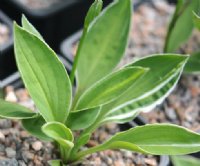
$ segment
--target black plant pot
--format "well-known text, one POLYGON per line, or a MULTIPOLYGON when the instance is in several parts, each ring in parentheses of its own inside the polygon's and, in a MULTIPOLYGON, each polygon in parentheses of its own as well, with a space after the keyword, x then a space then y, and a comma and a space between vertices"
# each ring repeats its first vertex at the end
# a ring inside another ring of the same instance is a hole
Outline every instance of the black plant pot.
POLYGON ((177 2, 177 0, 166 0, 169 2, 167 3, 176 4, 177 2))
MULTIPOLYGON (((93 1, 94 0, 63 0, 51 6, 45 8, 39 9, 32 9, 28 6, 26 6, 16 0, 1 0, 1 7, 12 19, 17 21, 19 24, 21 21, 21 17, 22 13, 26 15, 30 21, 38 30, 42 35, 47 43, 48 43, 56 52, 59 47, 59 43, 67 36, 73 33, 82 27, 84 19, 84 18, 89 7, 93 1)), ((106 5, 113 0, 106 0, 104 5, 106 5)))
POLYGON ((11 75, 17 71, 17 70, 14 57, 13 44, 12 24, 12 22, 1 10, 0 12, 0 22, 4 23, 8 27, 10 31, 10 35, 8 41, 4 44, 0 46, 0 88, 3 87, 4 83, 4 81, 2 80, 6 79, 7 76, 11 75))
MULTIPOLYGON (((121 131, 124 131, 134 127, 143 125, 147 124, 145 119, 141 116, 136 117, 133 121, 123 124, 120 124, 119 126, 121 131)), ((159 162, 158 166, 170 166, 170 161, 168 156, 160 156, 159 158, 159 162)))

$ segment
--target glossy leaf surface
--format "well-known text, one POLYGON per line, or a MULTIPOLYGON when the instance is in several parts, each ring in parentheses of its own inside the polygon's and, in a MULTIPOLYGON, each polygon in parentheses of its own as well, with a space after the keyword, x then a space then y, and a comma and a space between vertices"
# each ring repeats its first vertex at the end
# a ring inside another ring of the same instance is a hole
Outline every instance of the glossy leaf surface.
POLYGON ((151 105, 156 105, 166 97, 171 91, 176 84, 177 80, 171 81, 181 73, 186 62, 189 56, 164 54, 165 55, 156 55, 147 57, 134 62, 128 65, 127 67, 134 66, 139 66, 150 69, 148 73, 146 74, 140 79, 125 93, 114 101, 102 107, 101 116, 104 117, 106 115, 108 119, 110 115, 113 116, 120 114, 124 114, 122 115, 125 116, 125 112, 128 116, 124 119, 118 116, 119 120, 122 122, 127 118, 134 118, 135 112, 144 108, 144 105, 148 106, 151 105))
POLYGON ((200 164, 200 160, 197 158, 195 158, 191 156, 171 156, 172 161, 173 165, 174 166, 199 166, 200 164))
POLYGON ((42 140, 47 141, 52 141, 52 139, 45 134, 44 133, 42 130, 42 127, 45 123, 45 121, 42 116, 39 116, 34 118, 28 119, 26 119, 22 120, 22 124, 25 129, 32 135, 42 140))
POLYGON ((100 107, 95 107, 97 108, 93 108, 85 110, 78 111, 74 112, 70 112, 69 117, 68 117, 66 125, 72 130, 81 130, 86 128, 93 124, 98 116, 100 111, 100 107))
POLYGON ((175 13, 173 17, 175 17, 176 18, 172 18, 172 21, 169 26, 170 28, 168 32, 167 39, 166 38, 165 48, 164 52, 171 53, 176 51, 180 46, 182 44, 189 38, 194 27, 192 16, 193 16, 192 12, 195 11, 195 12, 199 10, 199 4, 200 4, 199 0, 195 0, 189 1, 191 0, 189 0, 183 1, 178 1, 177 8, 175 13))
POLYGON ((114 136, 109 140, 103 144, 93 148, 95 150, 99 151, 109 149, 124 149, 138 152, 156 155, 176 155, 192 153, 196 152, 200 150, 200 135, 191 131, 188 130, 182 127, 179 127, 175 125, 165 124, 154 124, 152 125, 148 125, 137 127, 134 128, 124 132, 119 133, 114 136))
POLYGON ((49 122, 47 123, 42 126, 42 130, 46 135, 55 140, 63 147, 67 148, 65 149, 72 148, 73 146, 73 142, 72 144, 74 137, 73 139, 73 135, 70 129, 65 126, 64 124, 57 122, 49 122))
POLYGON ((80 94, 94 83, 111 72, 119 62, 124 53, 127 43, 128 36, 130 27, 130 23, 132 12, 131 7, 132 9, 131 0, 120 0, 114 2, 101 13, 90 26, 87 34, 85 37, 84 42, 80 51, 80 56, 77 68, 78 89, 78 93, 80 94))
POLYGON ((35 112, 34 112, 27 108, 20 105, 5 101, 0 99, 0 117, 10 119, 29 119, 37 116, 39 115, 35 112))
POLYGON ((200 19, 199 15, 197 15, 194 11, 193 13, 193 21, 196 28, 200 31, 200 19))
POLYGON ((190 56, 188 61, 184 69, 184 72, 187 73, 195 73, 193 74, 197 73, 196 74, 200 72, 200 52, 195 52, 197 53, 194 53, 190 56))
POLYGON ((22 16, 22 27, 27 31, 33 34, 39 38, 40 39, 44 41, 43 37, 41 35, 36 29, 28 20, 23 14, 22 16))
POLYGON ((139 67, 128 67, 130 68, 125 68, 116 72, 113 73, 101 80, 95 84, 84 93, 80 98, 80 99, 77 104, 76 110, 80 110, 84 109, 91 108, 98 106, 103 105, 112 101, 116 99, 137 82, 137 80, 143 76, 148 72, 148 69, 146 69, 139 67))
POLYGON ((15 51, 16 59, 20 73, 27 89, 28 89, 30 95, 34 101, 41 114, 46 121, 54 121, 65 122, 71 102, 71 85, 65 69, 63 65, 58 58, 54 52, 42 41, 39 38, 24 30, 15 24, 14 29, 15 39, 15 51))

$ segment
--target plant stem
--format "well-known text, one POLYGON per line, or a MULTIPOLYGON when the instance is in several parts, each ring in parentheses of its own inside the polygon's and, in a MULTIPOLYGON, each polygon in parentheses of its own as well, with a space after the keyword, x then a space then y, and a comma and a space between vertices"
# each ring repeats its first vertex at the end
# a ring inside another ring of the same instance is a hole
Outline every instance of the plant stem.
POLYGON ((176 8, 175 12, 172 18, 170 25, 169 25, 167 34, 164 46, 163 52, 166 53, 167 53, 168 46, 170 35, 171 37, 172 30, 174 27, 178 19, 182 14, 184 11, 188 6, 190 2, 188 0, 181 8, 177 7, 176 8))
POLYGON ((77 52, 75 56, 74 62, 72 68, 72 72, 71 70, 70 77, 71 85, 75 84, 74 83, 75 75, 78 62, 80 55, 80 51, 81 53, 82 46, 84 42, 85 37, 87 33, 88 28, 84 28, 83 31, 83 33, 80 40, 77 52))
POLYGON ((75 157, 76 158, 71 159, 74 161, 80 160, 82 158, 90 154, 101 151, 105 150, 105 147, 104 147, 100 145, 96 146, 92 148, 90 148, 84 151, 79 152, 75 157))

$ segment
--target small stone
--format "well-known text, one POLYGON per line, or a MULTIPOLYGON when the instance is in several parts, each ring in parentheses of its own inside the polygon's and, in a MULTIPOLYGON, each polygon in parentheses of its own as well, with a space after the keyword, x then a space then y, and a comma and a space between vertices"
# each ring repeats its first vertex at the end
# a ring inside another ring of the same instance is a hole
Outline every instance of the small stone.
POLYGON ((32 160, 34 159, 34 154, 28 151, 23 151, 22 153, 22 157, 25 162, 29 162, 27 161, 32 160))
POLYGON ((7 129, 12 127, 12 123, 11 120, 5 119, 1 119, 0 122, 0 128, 3 129, 7 129))
POLYGON ((95 141, 93 140, 91 140, 87 143, 88 147, 93 147, 98 145, 99 144, 95 141))
POLYGON ((20 135, 22 138, 26 138, 30 136, 28 132, 24 131, 22 131, 21 130, 20 135))
POLYGON ((5 150, 5 146, 1 144, 0 145, 0 152, 4 152, 5 150))
POLYGON ((0 131, 0 140, 3 141, 5 140, 5 138, 4 134, 0 131))
POLYGON ((105 125, 108 130, 112 130, 111 131, 116 129, 116 124, 114 123, 109 123, 105 125))
POLYGON ((0 166, 18 166, 18 163, 16 159, 9 159, 5 160, 0 160, 0 166))
POLYGON ((176 120, 177 118, 177 116, 175 110, 173 109, 167 108, 169 109, 165 110, 166 116, 171 120, 176 120))
POLYGON ((122 160, 118 160, 114 162, 114 166, 125 166, 124 162, 122 160))
POLYGON ((6 92, 5 100, 11 102, 15 102, 13 103, 17 102, 17 98, 14 92, 14 88, 12 86, 8 86, 8 88, 7 86, 5 90, 6 92))
POLYGON ((16 95, 21 103, 23 101, 28 101, 30 98, 27 90, 25 89, 20 89, 16 91, 16 95))
POLYGON ((146 158, 144 159, 146 164, 153 166, 156 166, 157 164, 156 160, 153 158, 149 159, 151 158, 146 158))
POLYGON ((7 157, 12 158, 14 158, 16 155, 16 151, 12 148, 7 148, 5 149, 7 157))
POLYGON ((32 148, 36 151, 37 151, 41 150, 42 146, 43 146, 41 142, 39 141, 35 141, 37 142, 32 143, 32 148))
POLYGON ((100 142, 104 141, 108 136, 109 135, 105 132, 102 132, 99 137, 100 142))

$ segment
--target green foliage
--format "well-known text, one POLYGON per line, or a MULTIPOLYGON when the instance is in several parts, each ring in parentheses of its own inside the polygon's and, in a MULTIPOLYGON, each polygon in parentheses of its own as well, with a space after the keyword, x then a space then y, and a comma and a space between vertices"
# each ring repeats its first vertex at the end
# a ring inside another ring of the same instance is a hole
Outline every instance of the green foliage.
POLYGON ((200 70, 200 52, 196 52, 192 54, 189 59, 184 69, 184 72, 187 73, 192 73, 196 74, 195 73, 199 74, 200 70))
POLYGON ((102 0, 95 0, 86 17, 84 28, 70 79, 62 64, 58 59, 56 55, 45 42, 37 30, 27 20, 23 15, 22 22, 22 27, 14 24, 15 46, 15 53, 17 64, 23 80, 39 112, 35 113, 23 107, 0 100, 0 117, 15 119, 20 119, 25 129, 33 135, 45 141, 53 141, 57 144, 60 151, 60 160, 53 160, 49 163, 54 166, 59 166, 77 161, 89 154, 99 151, 109 149, 125 149, 148 154, 165 155, 172 155, 192 153, 200 150, 200 135, 180 127, 174 125, 166 124, 161 125, 157 124, 138 127, 117 134, 104 143, 95 147, 82 151, 81 147, 87 144, 93 131, 105 123, 111 122, 122 123, 132 120, 135 117, 142 111, 149 111, 162 102, 169 94, 177 83, 185 65, 188 59, 188 55, 166 54, 153 55, 133 62, 119 69, 115 69, 125 51, 131 22, 132 8, 131 0, 117 0, 108 7, 100 14, 102 4, 102 0), (78 86, 73 96, 71 84, 74 80, 75 72, 78 86), (74 135, 76 130, 79 130, 78 134, 74 135))
POLYGON ((101 15, 94 20, 91 24, 88 31, 80 50, 80 56, 78 61, 77 72, 78 90, 77 97, 81 94, 88 88, 93 84, 108 74, 114 69, 121 59, 125 50, 127 43, 128 36, 130 27, 130 22, 132 13, 131 6, 131 0, 120 0, 113 3, 103 11, 101 15))
MULTIPOLYGON (((164 52, 176 52, 179 47, 189 39, 194 28, 196 28, 200 31, 200 17, 196 14, 200 12, 199 11, 200 1, 198 0, 191 0, 193 1, 187 0, 178 0, 174 14, 168 28, 168 31, 166 39, 164 48, 164 52)), ((199 52, 194 52, 190 57, 187 64, 186 65, 184 72, 189 73, 199 73, 200 69, 199 52)))
POLYGON ((28 119, 38 116, 38 114, 32 111, 25 107, 12 103, 5 101, 4 102, 1 98, 0 101, 0 117, 4 118, 13 119, 28 119))
POLYGON ((22 124, 24 128, 25 129, 32 135, 44 141, 52 141, 52 139, 45 134, 43 132, 41 128, 46 122, 45 121, 43 117, 41 116, 37 116, 37 117, 29 119, 22 119, 22 124))
POLYGON ((199 0, 178 0, 175 12, 169 26, 166 40, 164 50, 164 52, 171 52, 169 53, 176 51, 179 47, 182 44, 187 41, 188 37, 189 38, 194 27, 192 16, 193 15, 192 13, 193 11, 196 12, 199 10, 199 6, 200 4, 199 0))
POLYGON ((178 127, 174 125, 166 124, 154 124, 152 125, 148 125, 137 127, 134 128, 127 131, 118 133, 109 139, 109 140, 102 144, 90 149, 80 152, 77 156, 78 158, 95 152, 110 149, 124 149, 143 153, 145 154, 164 155, 168 154, 175 155, 188 153, 200 151, 200 135, 187 130, 181 127, 178 127))
POLYGON ((200 18, 194 11, 193 14, 193 21, 195 26, 199 31, 200 29, 200 18))
POLYGON ((199 166, 200 162, 200 160, 196 158, 189 156, 173 156, 171 157, 173 165, 176 166, 199 166))
POLYGON ((84 129, 88 127, 93 124, 96 120, 98 116, 101 109, 101 107, 94 107, 96 108, 92 108, 84 110, 75 111, 71 111, 67 120, 66 124, 70 129, 75 130, 79 130, 84 129))
POLYGON ((65 122, 68 114, 71 102, 71 85, 66 71, 63 64, 59 60, 55 53, 41 40, 36 36, 15 24, 14 27, 14 38, 15 52, 17 64, 21 75, 23 79, 24 83, 40 112, 46 121, 54 121, 65 122))

